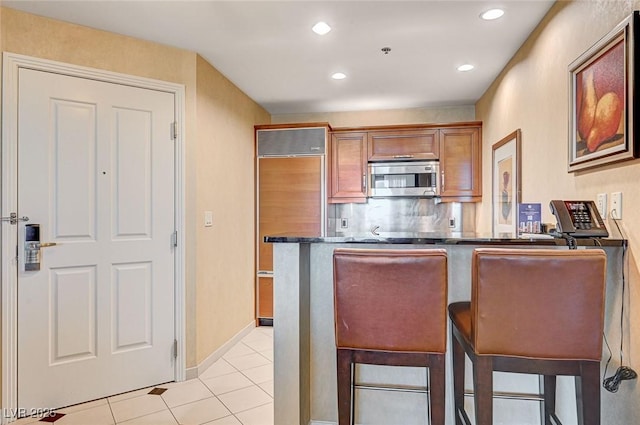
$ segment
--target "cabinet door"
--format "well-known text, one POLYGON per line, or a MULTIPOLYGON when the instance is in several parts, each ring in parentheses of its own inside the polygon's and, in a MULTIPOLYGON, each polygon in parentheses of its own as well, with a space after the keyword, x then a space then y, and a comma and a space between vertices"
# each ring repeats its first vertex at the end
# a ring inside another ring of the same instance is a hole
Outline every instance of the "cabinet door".
POLYGON ((420 159, 439 159, 438 129, 423 129, 421 130, 404 130, 382 131, 372 131, 368 133, 368 160, 373 161, 396 160, 405 159, 409 160, 420 159))
POLYGON ((331 159, 331 192, 329 202, 337 203, 344 202, 366 202, 366 176, 367 154, 367 132, 360 132, 354 133, 346 132, 332 134, 330 155, 331 159))
POLYGON ((455 199, 445 199, 449 197, 457 197, 457 200, 477 201, 482 194, 481 167, 481 129, 476 127, 466 127, 464 128, 448 128, 440 130, 440 157, 441 179, 441 194, 443 201, 455 199))
POLYGON ((273 318, 273 277, 262 277, 262 276, 258 278, 257 314, 258 318, 273 318))

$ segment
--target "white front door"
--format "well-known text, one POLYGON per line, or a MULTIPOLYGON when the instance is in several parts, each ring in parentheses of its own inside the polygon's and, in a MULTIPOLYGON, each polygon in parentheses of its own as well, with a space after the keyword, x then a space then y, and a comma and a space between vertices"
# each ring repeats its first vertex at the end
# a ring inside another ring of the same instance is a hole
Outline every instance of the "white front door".
POLYGON ((170 130, 174 119, 174 94, 170 93, 21 68, 19 72, 18 112, 18 211, 30 219, 12 228, 18 230, 18 375, 18 406, 25 408, 55 408, 174 380, 174 228, 174 141, 170 130), (25 233, 39 224, 40 243, 56 245, 40 248, 40 270, 25 270, 25 233))

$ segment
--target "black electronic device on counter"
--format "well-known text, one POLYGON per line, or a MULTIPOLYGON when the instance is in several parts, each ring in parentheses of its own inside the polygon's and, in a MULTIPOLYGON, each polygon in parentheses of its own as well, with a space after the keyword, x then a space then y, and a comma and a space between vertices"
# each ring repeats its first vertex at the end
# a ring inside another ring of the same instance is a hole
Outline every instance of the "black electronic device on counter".
POLYGON ((591 237, 608 237, 609 235, 602 218, 599 213, 593 201, 553 200, 550 203, 551 212, 556 216, 557 224, 556 229, 558 233, 574 238, 591 237))

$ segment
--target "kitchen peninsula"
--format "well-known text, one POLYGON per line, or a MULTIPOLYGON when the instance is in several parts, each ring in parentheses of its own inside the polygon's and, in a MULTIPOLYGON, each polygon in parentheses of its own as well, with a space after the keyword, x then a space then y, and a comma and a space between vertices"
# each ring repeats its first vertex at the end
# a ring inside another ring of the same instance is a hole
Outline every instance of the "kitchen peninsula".
MULTIPOLYGON (((276 424, 329 424, 337 422, 336 367, 334 332, 332 252, 337 247, 380 249, 418 249, 445 248, 448 255, 448 302, 469 300, 471 295, 471 255, 474 248, 481 246, 568 249, 565 239, 523 239, 485 236, 474 234, 390 233, 377 235, 367 234, 327 237, 266 236, 265 241, 274 244, 274 368, 274 411, 276 424)), ((427 393, 418 391, 425 388, 427 381, 425 369, 419 368, 357 365, 355 423, 380 424, 426 424, 427 393), (388 385, 402 388, 408 391, 389 390, 388 385)), ((501 397, 495 399, 495 423, 540 424, 540 402, 529 399, 512 399, 513 394, 532 394, 540 392, 540 381, 536 375, 504 374, 496 373, 494 389, 501 397)), ((605 327, 610 344, 619 339, 619 335, 609 335, 611 312, 620 298, 623 262, 623 239, 579 239, 577 249, 603 248, 607 255, 607 297, 605 327)), ((559 413, 565 424, 575 423, 575 396, 572 382, 558 386, 557 405, 559 413)), ((446 425, 454 425, 450 353, 447 362, 446 425)), ((466 397, 467 404, 472 402, 472 398, 466 397)), ((467 411, 473 410, 470 403, 467 411)), ((466 387, 471 388, 469 379, 466 387)))

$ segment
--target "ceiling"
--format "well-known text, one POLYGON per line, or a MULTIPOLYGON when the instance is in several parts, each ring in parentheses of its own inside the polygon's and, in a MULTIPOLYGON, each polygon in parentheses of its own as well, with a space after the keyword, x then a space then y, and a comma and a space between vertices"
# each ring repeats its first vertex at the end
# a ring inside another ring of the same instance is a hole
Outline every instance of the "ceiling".
POLYGON ((197 52, 248 95, 272 114, 327 112, 471 105, 481 96, 553 4, 551 0, 497 0, 401 1, 395 0, 317 1, 297 0, 279 1, 209 0, 151 1, 129 0, 58 1, 3 0, 1 5, 35 14, 157 42, 197 52), (495 7, 504 8, 505 16, 493 21, 479 19, 480 13, 495 7), (327 22, 333 30, 323 37, 313 33, 310 28, 319 20, 327 22), (463 63, 474 64, 475 70, 461 73, 455 69, 463 63), (336 81, 330 77, 336 71, 345 72, 347 79, 336 81), (388 55, 381 52, 384 47, 392 48, 388 55))

